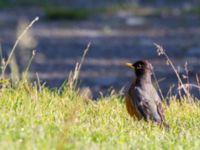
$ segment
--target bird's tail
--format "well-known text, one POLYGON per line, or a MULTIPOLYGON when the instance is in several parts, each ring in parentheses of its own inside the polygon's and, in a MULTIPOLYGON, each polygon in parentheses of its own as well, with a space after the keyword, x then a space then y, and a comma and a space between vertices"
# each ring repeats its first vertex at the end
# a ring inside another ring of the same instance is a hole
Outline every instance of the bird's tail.
POLYGON ((170 129, 170 128, 169 124, 164 121, 162 121, 161 126, 162 127, 167 128, 165 129, 170 129))

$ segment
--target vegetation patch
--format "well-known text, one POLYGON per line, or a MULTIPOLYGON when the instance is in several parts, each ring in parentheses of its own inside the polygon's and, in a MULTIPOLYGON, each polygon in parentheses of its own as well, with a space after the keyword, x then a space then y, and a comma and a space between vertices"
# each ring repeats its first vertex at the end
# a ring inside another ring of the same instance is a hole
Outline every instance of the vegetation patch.
POLYGON ((194 6, 190 8, 186 10, 185 9, 185 13, 190 14, 194 14, 200 16, 200 6, 194 6))
POLYGON ((148 149, 152 150, 157 149, 198 149, 200 146, 199 136, 200 124, 200 106, 198 102, 193 105, 188 104, 183 100, 181 103, 172 98, 170 106, 165 105, 166 119, 170 125, 170 129, 166 130, 153 123, 148 123, 130 118, 126 110, 123 97, 117 95, 111 95, 108 97, 102 97, 97 101, 93 101, 88 97, 83 96, 76 90, 71 90, 67 85, 62 92, 55 90, 50 90, 46 87, 38 88, 38 86, 29 84, 26 80, 21 80, 18 85, 14 88, 9 85, 1 91, 0 110, 0 143, 2 149, 87 149, 148 149))
POLYGON ((91 16, 97 13, 97 11, 96 10, 76 8, 72 9, 71 8, 55 7, 47 7, 49 8, 45 8, 45 15, 47 19, 51 19, 54 20, 58 19, 75 20, 82 20, 87 19, 91 16))

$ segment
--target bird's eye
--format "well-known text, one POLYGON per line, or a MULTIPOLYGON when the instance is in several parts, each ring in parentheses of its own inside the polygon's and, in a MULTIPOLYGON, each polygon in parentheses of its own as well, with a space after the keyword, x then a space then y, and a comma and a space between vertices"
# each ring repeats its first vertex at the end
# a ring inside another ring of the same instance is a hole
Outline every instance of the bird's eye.
POLYGON ((139 64, 137 68, 138 69, 142 69, 143 67, 143 65, 139 64))

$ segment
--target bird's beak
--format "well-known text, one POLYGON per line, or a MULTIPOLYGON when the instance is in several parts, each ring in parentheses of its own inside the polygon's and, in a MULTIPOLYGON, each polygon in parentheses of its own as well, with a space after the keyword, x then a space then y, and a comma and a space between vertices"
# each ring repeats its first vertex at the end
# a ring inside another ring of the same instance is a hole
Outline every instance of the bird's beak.
POLYGON ((127 66, 132 69, 136 69, 135 68, 132 63, 126 63, 127 66))

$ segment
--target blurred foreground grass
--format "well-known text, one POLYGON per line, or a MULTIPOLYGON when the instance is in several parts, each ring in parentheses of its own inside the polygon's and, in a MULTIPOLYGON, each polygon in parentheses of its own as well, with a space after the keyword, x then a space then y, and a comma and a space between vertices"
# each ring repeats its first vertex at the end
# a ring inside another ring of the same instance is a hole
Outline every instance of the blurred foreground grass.
POLYGON ((171 127, 169 131, 159 128, 157 125, 135 120, 129 117, 126 111, 123 98, 116 95, 111 95, 108 97, 102 97, 97 101, 93 101, 86 96, 87 94, 71 90, 66 86, 62 92, 55 90, 51 90, 45 87, 41 87, 33 86, 25 80, 22 80, 14 89, 8 84, 5 88, 1 89, 0 95, 0 149, 56 149, 153 149, 199 149, 200 145, 200 107, 199 102, 192 106, 184 102, 181 103, 177 102, 173 98, 171 105, 169 107, 165 106, 166 118, 171 127))

